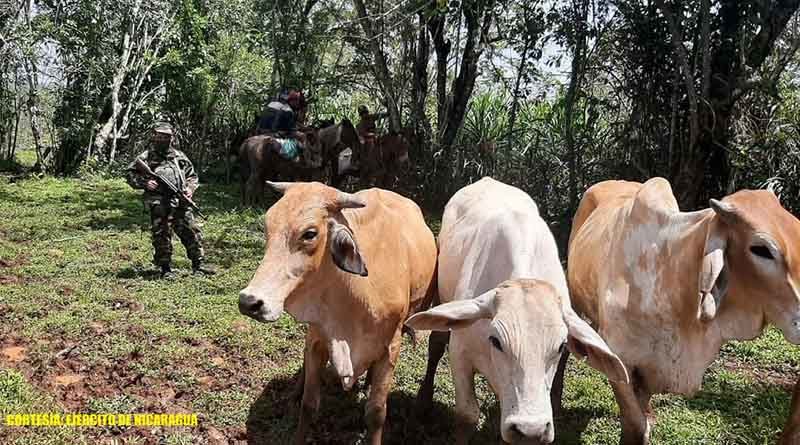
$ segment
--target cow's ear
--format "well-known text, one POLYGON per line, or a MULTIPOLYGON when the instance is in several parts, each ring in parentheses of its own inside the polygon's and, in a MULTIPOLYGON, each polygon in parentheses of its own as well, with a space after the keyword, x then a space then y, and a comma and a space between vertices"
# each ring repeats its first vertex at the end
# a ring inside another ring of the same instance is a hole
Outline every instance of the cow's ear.
POLYGON ((568 339, 567 346, 572 353, 581 358, 585 357, 589 365, 606 375, 610 380, 623 383, 629 383, 629 378, 626 367, 615 353, 611 351, 608 345, 592 327, 582 319, 570 308, 565 308, 564 313, 564 319, 568 329, 568 339))
POLYGON ((495 314, 495 297, 496 293, 494 289, 474 298, 454 301, 440 305, 426 311, 415 314, 406 321, 406 325, 416 330, 448 331, 467 327, 479 319, 492 319, 495 314))
POLYGON ((728 222, 722 223, 714 221, 710 224, 710 229, 705 243, 699 276, 698 315, 699 319, 706 322, 714 319, 725 295, 728 287, 728 269, 725 263, 725 250, 727 243, 726 231, 728 230, 728 222))
POLYGON ((344 225, 331 220, 329 227, 329 242, 332 258, 337 267, 347 272, 366 277, 368 273, 366 265, 362 258, 357 244, 351 231, 344 225))

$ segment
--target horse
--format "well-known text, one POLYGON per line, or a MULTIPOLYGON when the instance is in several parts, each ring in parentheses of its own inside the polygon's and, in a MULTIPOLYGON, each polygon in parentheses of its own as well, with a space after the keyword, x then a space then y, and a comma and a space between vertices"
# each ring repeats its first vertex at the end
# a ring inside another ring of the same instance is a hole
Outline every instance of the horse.
POLYGON ((324 160, 317 129, 298 131, 299 138, 305 147, 298 160, 294 161, 286 159, 279 154, 279 142, 275 135, 267 134, 260 134, 249 137, 240 146, 238 152, 238 158, 240 169, 241 191, 241 200, 243 205, 251 205, 261 203, 264 197, 264 191, 265 181, 279 179, 290 181, 300 180, 307 181, 319 179, 319 169, 324 160))
POLYGON ((329 126, 320 129, 318 134, 323 158, 323 169, 329 169, 329 176, 330 184, 335 187, 340 183, 343 176, 342 172, 339 172, 338 163, 340 153, 348 147, 356 154, 362 152, 362 144, 357 132, 351 121, 344 119, 338 124, 329 126))

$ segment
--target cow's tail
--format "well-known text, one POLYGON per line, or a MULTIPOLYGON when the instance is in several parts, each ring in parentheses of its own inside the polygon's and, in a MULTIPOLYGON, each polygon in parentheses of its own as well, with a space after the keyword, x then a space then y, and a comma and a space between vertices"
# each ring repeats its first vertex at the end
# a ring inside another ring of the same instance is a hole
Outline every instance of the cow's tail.
MULTIPOLYGON (((435 239, 436 243, 436 260, 432 277, 425 296, 420 304, 414 308, 409 317, 415 313, 424 311, 440 304, 440 300, 438 292, 438 252, 439 248, 438 243, 438 239, 435 239)), ((402 329, 402 333, 408 335, 412 342, 413 347, 415 348, 417 344, 417 339, 415 330, 403 324, 402 329)))

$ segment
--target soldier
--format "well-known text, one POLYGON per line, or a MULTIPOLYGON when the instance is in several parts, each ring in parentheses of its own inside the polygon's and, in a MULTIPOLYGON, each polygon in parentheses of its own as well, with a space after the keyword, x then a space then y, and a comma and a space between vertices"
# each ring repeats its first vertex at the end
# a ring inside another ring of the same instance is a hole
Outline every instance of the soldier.
MULTIPOLYGON (((177 234, 185 248, 195 274, 211 275, 215 272, 204 264, 204 254, 200 229, 196 223, 192 210, 180 202, 178 198, 165 191, 154 179, 143 176, 136 168, 135 161, 128 168, 127 182, 135 189, 144 189, 143 199, 150 212, 152 241, 154 249, 154 264, 160 267, 162 278, 170 279, 175 277, 171 267, 172 245, 172 229, 177 234)), ((198 177, 190 161, 184 153, 172 147, 172 126, 161 123, 154 128, 151 138, 151 148, 137 157, 142 160, 155 172, 163 176, 190 198, 198 186, 198 177)))

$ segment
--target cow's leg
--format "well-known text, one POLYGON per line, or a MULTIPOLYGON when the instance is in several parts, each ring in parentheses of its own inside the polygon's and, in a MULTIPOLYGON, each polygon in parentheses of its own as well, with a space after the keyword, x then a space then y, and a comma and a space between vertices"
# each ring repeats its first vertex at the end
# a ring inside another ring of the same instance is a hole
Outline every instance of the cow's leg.
POLYGON ((249 182, 249 178, 251 174, 248 163, 247 153, 240 151, 239 156, 239 160, 240 192, 241 204, 244 206, 248 205, 247 189, 249 182))
POLYGON ((296 403, 300 403, 304 392, 305 370, 304 366, 302 366, 295 377, 296 379, 293 391, 292 392, 292 400, 296 403))
POLYGON ((791 402, 790 414, 785 425, 782 435, 779 441, 779 445, 795 445, 800 444, 800 379, 795 386, 791 402))
POLYGON ((247 182, 248 184, 247 178, 242 177, 241 179, 240 177, 240 202, 242 206, 246 206, 247 204, 247 196, 246 192, 247 182))
POLYGON ((365 407, 365 419, 367 426, 367 432, 368 442, 372 445, 380 445, 382 441, 383 428, 385 423, 387 411, 386 403, 393 381, 395 368, 399 354, 401 342, 401 329, 398 327, 386 353, 370 367, 371 374, 369 398, 365 407))
POLYGON ((451 339, 450 364, 455 390, 456 445, 467 445, 475 431, 479 420, 479 406, 476 397, 474 379, 475 369, 472 363, 459 345, 457 332, 451 339))
POLYGON ((420 413, 425 413, 431 408, 434 389, 435 374, 439 363, 444 353, 450 338, 450 332, 442 332, 434 331, 430 333, 428 348, 428 359, 426 373, 419 390, 417 398, 420 413))
POLYGON ((562 405, 562 399, 565 370, 569 356, 569 352, 566 347, 560 358, 556 372, 553 381, 551 389, 551 404, 554 420, 560 416, 562 405))
POLYGON ((329 353, 326 342, 325 343, 312 326, 309 331, 306 337, 306 345, 304 355, 303 371, 304 383, 299 422, 295 437, 295 443, 298 445, 305 444, 306 437, 312 418, 319 408, 320 400, 321 375, 329 357, 329 353))
POLYGON ((256 204, 258 196, 257 197, 257 193, 259 177, 255 174, 251 174, 247 180, 245 188, 245 200, 247 205, 251 206, 256 204))
POLYGON ((264 205, 266 202, 265 187, 265 183, 266 179, 263 177, 259 177, 255 182, 255 189, 254 193, 255 199, 255 205, 264 205))
POLYGON ((622 436, 620 442, 621 445, 649 445, 649 426, 647 416, 644 408, 649 406, 649 395, 645 398, 641 392, 636 390, 633 384, 627 384, 614 382, 610 382, 615 394, 616 399, 620 408, 622 428, 622 436), (640 402, 645 401, 644 405, 640 402))

